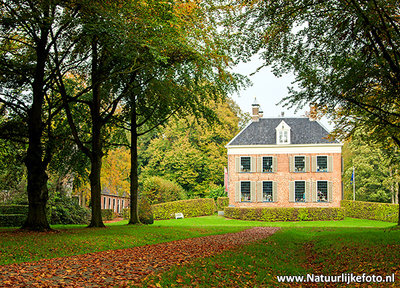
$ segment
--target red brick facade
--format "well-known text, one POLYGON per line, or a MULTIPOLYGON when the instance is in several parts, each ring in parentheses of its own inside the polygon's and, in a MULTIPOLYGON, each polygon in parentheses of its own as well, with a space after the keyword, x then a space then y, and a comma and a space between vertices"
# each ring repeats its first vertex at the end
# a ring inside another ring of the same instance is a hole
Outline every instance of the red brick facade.
POLYGON ((228 190, 229 204, 235 207, 340 207, 340 201, 342 198, 342 181, 341 177, 342 173, 341 145, 336 144, 330 148, 328 144, 326 151, 323 147, 316 145, 315 150, 312 144, 306 147, 301 146, 297 154, 296 147, 279 147, 271 148, 277 151, 273 154, 270 147, 266 148, 264 155, 262 147, 254 149, 249 148, 247 152, 253 154, 240 154, 247 149, 240 147, 239 151, 232 148, 228 147, 228 190), (303 180, 308 188, 306 202, 297 202, 289 197, 290 189, 294 190, 292 181, 300 181, 303 180), (260 191, 262 181, 274 181, 274 202, 262 202, 260 191), (238 188, 240 191, 240 181, 251 181, 252 189, 252 198, 250 202, 242 202, 238 197, 238 188), (306 165, 308 172, 291 172, 290 159, 295 156, 305 156, 306 165), (317 198, 317 181, 327 181, 330 190, 329 199, 325 202, 318 202, 317 198), (270 156, 274 157, 275 171, 270 173, 261 172, 260 166, 260 162, 263 156, 270 156), (237 157, 250 156, 252 164, 252 172, 238 172, 237 166, 238 162, 237 157), (315 163, 316 156, 328 156, 330 163, 330 167, 327 172, 316 172, 315 163), (305 151, 313 151, 318 153, 305 153, 305 151), (331 153, 323 153, 328 150, 331 153))
POLYGON ((116 213, 122 213, 122 209, 127 208, 128 208, 130 203, 130 199, 126 197, 122 197, 114 195, 108 195, 102 194, 101 197, 101 209, 112 209, 116 213))

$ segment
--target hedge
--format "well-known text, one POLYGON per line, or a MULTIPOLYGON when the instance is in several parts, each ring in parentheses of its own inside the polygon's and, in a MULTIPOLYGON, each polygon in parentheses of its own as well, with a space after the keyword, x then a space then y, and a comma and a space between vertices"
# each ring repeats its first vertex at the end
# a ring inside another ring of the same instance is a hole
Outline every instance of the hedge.
POLYGON ((217 206, 217 210, 220 211, 225 210, 223 209, 229 205, 229 198, 227 197, 218 197, 217 200, 216 204, 217 206))
POLYGON ((152 205, 153 209, 154 219, 157 220, 170 219, 175 218, 175 213, 183 213, 185 218, 190 217, 205 216, 214 214, 216 210, 216 206, 214 200, 210 198, 201 198, 203 199, 198 199, 182 200, 164 203, 152 205))
POLYGON ((0 214, 10 215, 11 214, 15 215, 16 214, 20 214, 27 215, 28 213, 28 205, 22 205, 11 204, 7 205, 0 205, 0 214))
POLYGON ((113 220, 114 218, 114 213, 113 209, 103 209, 101 210, 102 220, 108 221, 109 220, 113 220))
POLYGON ((341 205, 346 211, 346 216, 349 217, 364 219, 377 220, 389 222, 398 222, 399 205, 397 204, 382 203, 370 202, 356 201, 346 200, 342 200, 341 205))
POLYGON ((228 218, 244 220, 261 221, 273 222, 278 221, 305 221, 328 220, 340 220, 344 219, 345 213, 345 208, 316 208, 312 207, 308 208, 240 208, 228 207, 224 209, 224 215, 228 218))
POLYGON ((23 225, 26 219, 26 214, 10 214, 4 215, 0 214, 0 227, 19 227, 23 225))

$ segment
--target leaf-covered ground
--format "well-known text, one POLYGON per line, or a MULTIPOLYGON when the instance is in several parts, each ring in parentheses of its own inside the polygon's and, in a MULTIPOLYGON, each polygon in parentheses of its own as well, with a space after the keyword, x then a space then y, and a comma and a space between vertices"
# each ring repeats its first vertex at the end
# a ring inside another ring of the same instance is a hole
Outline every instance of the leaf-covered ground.
POLYGON ((114 286, 121 287, 140 282, 145 276, 155 271, 161 270, 187 262, 196 258, 210 256, 228 249, 234 248, 240 245, 266 238, 276 232, 280 228, 264 227, 258 227, 239 232, 221 235, 215 235, 144 246, 127 249, 113 250, 74 256, 41 260, 41 261, 0 266, 0 281, 2 287, 46 287, 51 286, 74 287, 95 287, 114 286))

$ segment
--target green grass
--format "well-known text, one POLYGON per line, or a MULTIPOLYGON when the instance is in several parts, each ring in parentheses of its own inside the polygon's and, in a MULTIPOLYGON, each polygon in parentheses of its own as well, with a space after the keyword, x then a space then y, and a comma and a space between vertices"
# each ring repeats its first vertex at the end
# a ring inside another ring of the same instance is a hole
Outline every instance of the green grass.
POLYGON ((218 234, 237 232, 249 227, 258 226, 303 227, 376 227, 387 228, 395 225, 385 222, 347 218, 342 221, 287 222, 265 222, 230 220, 217 216, 156 221, 153 225, 128 226, 126 221, 107 224, 107 229, 98 228, 90 230, 83 225, 60 225, 52 226, 58 233, 41 233, 15 232, 11 229, 1 228, 0 233, 0 265, 14 263, 35 261, 41 259, 60 257, 108 250, 129 248, 149 244, 172 241, 187 238, 218 234))
MULTIPOLYGON (((319 275, 341 275, 341 273, 348 273, 385 276, 395 273, 397 278, 400 270, 399 260, 400 256, 400 230, 380 228, 354 228, 332 227, 327 228, 313 227, 305 228, 284 228, 267 239, 230 251, 211 257, 197 260, 189 265, 175 267, 158 275, 151 275, 141 285, 149 287, 153 285, 160 287, 278 287, 290 285, 277 282, 277 276, 284 275, 305 275, 310 272, 319 275)), ((355 287, 353 283, 350 287, 355 287)), ((321 283, 319 287, 324 287, 321 283)))

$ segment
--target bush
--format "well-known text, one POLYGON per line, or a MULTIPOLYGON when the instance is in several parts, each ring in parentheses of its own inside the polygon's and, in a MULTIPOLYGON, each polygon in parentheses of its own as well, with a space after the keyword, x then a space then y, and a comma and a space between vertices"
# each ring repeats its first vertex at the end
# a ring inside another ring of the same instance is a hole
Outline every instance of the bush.
POLYGON ((218 212, 219 211, 225 210, 223 209, 226 207, 228 207, 229 203, 229 198, 227 197, 218 197, 216 203, 218 212))
POLYGON ((215 200, 220 197, 227 197, 227 193, 224 188, 223 186, 219 186, 215 188, 210 190, 209 195, 208 193, 208 198, 213 198, 215 200))
POLYGON ((341 207, 345 208, 346 216, 356 218, 364 219, 377 220, 389 222, 397 222, 398 220, 399 207, 398 204, 380 203, 368 202, 345 200, 341 200, 341 207))
POLYGON ((141 197, 147 199, 150 204, 155 204, 168 202, 186 199, 187 198, 184 189, 180 185, 173 181, 167 180, 163 178, 157 176, 153 176, 145 179, 142 186, 141 197))
POLYGON ((51 225, 58 224, 88 224, 90 217, 90 211, 86 208, 84 208, 78 205, 75 200, 64 196, 65 197, 57 198, 54 202, 49 205, 49 220, 51 225))
POLYGON ((184 217, 190 217, 205 216, 214 214, 216 210, 216 206, 214 200, 210 198, 203 198, 201 199, 194 199, 171 202, 153 205, 154 219, 158 220, 175 218, 175 213, 183 213, 184 217))
POLYGON ((22 205, 11 204, 7 205, 0 205, 0 214, 20 214, 27 215, 28 211, 28 205, 22 205))
POLYGON ((153 224, 154 222, 154 218, 153 214, 152 207, 148 201, 146 199, 142 198, 139 201, 138 205, 139 207, 139 219, 141 223, 146 224, 153 224))
POLYGON ((306 208, 240 208, 228 207, 224 209, 224 215, 228 218, 244 220, 261 221, 273 222, 278 221, 305 221, 328 220, 340 220, 344 219, 345 213, 345 209, 341 208, 312 208, 314 207, 306 208))
POLYGON ((102 220, 105 221, 109 221, 114 219, 114 213, 113 209, 102 209, 101 212, 102 216, 102 220))
POLYGON ((0 214, 0 227, 19 227, 23 225, 26 219, 27 215, 25 214, 8 214, 6 215, 0 214))
POLYGON ((127 220, 130 219, 130 208, 123 208, 122 211, 122 215, 123 219, 127 220))

